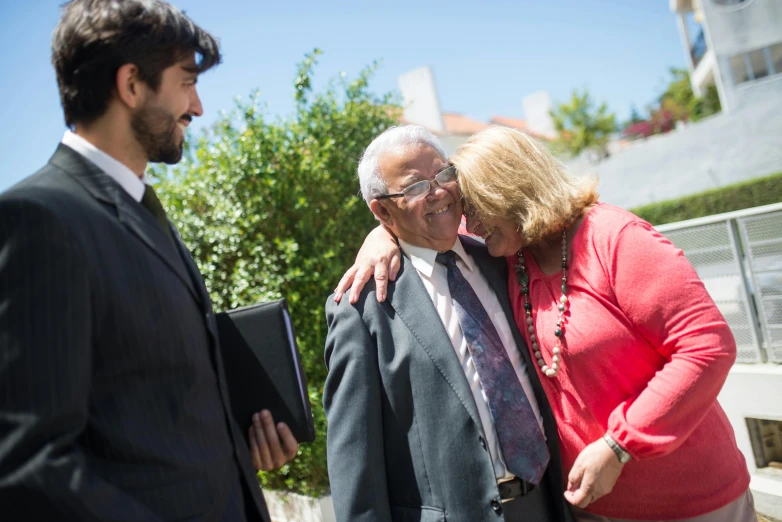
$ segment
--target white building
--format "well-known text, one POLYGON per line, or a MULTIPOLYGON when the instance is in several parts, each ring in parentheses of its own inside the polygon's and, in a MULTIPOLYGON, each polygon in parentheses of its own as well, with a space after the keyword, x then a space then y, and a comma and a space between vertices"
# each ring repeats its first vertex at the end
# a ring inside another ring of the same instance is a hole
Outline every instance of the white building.
POLYGON ((703 95, 713 84, 718 92, 723 112, 667 133, 632 142, 632 146, 614 152, 608 159, 597 164, 575 161, 568 163, 574 172, 596 172, 601 178, 601 200, 629 208, 676 198, 749 180, 782 171, 782 71, 782 0, 669 0, 671 10, 675 13, 690 72, 691 84, 696 95, 703 95))
POLYGON ((709 85, 716 84, 723 112, 731 112, 745 104, 772 97, 782 97, 782 2, 778 0, 669 0, 671 10, 677 14, 678 25, 687 60, 693 91, 700 96, 709 85))

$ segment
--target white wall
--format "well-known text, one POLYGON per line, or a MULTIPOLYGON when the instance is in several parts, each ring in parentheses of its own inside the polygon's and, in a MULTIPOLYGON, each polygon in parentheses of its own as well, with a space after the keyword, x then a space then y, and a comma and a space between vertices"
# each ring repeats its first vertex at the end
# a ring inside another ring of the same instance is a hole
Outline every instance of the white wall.
POLYGON ((705 27, 711 38, 710 45, 717 55, 731 55, 782 41, 782 3, 778 0, 748 0, 736 6, 725 7, 716 5, 713 0, 701 0, 700 4, 704 15, 705 27))
POLYGON ((429 66, 423 66, 407 72, 399 76, 398 83, 403 99, 403 117, 407 122, 423 126, 435 132, 442 132, 444 128, 443 120, 433 74, 429 66))
POLYGON ((465 143, 470 137, 469 135, 443 135, 438 137, 440 142, 444 149, 447 157, 451 156, 461 144, 465 143))
POLYGON ((684 196, 782 171, 782 96, 769 96, 769 98, 741 108, 730 114, 718 114, 683 129, 637 142, 600 163, 592 166, 578 159, 567 164, 575 174, 596 173, 600 176, 599 190, 602 201, 628 208, 684 196))
POLYGON ((272 522, 336 522, 331 496, 325 496, 319 499, 304 496, 291 493, 286 493, 269 490, 263 491, 272 522))
POLYGON ((733 81, 729 58, 735 55, 782 42, 782 0, 747 0, 742 4, 727 7, 716 5, 713 0, 701 0, 700 4, 704 15, 703 25, 709 48, 714 51, 722 83, 722 93, 723 109, 729 112, 748 103, 754 103, 755 97, 773 92, 777 96, 782 97, 782 82, 776 82, 771 84, 759 85, 757 89, 749 88, 753 82, 735 85, 733 81))
POLYGON ((732 369, 718 399, 734 429, 738 446, 745 458, 752 477, 751 484, 757 511, 782 520, 782 481, 758 474, 746 421, 746 417, 782 421, 782 365, 764 364, 736 364, 732 369))
POLYGON ((551 136, 553 137, 557 135, 554 123, 550 113, 552 109, 552 101, 548 91, 539 91, 528 95, 523 98, 523 105, 524 115, 529 130, 533 133, 544 136, 551 136))

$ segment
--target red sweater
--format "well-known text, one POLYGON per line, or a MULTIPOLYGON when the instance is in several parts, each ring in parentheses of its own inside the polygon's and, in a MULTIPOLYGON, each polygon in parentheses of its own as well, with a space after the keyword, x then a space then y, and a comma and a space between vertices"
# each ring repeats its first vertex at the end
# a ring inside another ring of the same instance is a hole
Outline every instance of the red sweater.
MULTIPOLYGON (((562 367, 554 379, 539 374, 558 425, 565 480, 579 452, 607 432, 634 457, 626 464, 612 492, 587 507, 587 511, 609 517, 632 519, 673 519, 699 516, 732 502, 748 489, 749 474, 728 419, 716 399, 736 356, 735 340, 727 324, 684 254, 644 221, 623 209, 600 203, 588 213, 572 241, 568 277, 569 309, 566 314, 562 367)), ((561 272, 548 277, 541 272, 529 251, 525 249, 534 324, 545 361, 550 362, 561 287, 561 272)), ((529 342, 521 293, 514 269, 518 262, 514 257, 509 258, 509 291, 517 323, 529 342)))

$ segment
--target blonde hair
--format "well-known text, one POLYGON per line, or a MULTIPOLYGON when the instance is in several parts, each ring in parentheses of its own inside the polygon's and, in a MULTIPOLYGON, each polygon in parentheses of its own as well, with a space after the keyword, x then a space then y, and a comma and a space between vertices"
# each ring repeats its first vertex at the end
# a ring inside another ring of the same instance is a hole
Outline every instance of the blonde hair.
POLYGON ((598 181, 596 177, 575 177, 568 174, 563 164, 559 161, 539 142, 518 130, 499 126, 493 126, 474 135, 456 151, 450 160, 457 170, 461 189, 467 203, 484 221, 498 218, 515 222, 524 244, 531 245, 560 233, 578 219, 585 208, 598 200, 596 189, 598 181))

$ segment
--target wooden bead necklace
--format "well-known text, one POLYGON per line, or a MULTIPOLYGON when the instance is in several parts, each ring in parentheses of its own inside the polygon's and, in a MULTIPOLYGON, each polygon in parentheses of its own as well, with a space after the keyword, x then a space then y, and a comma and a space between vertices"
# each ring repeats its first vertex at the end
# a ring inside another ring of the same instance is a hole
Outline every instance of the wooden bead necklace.
POLYGON ((567 272, 568 268, 567 249, 567 232, 563 229, 562 238, 562 283, 561 287, 562 293, 558 305, 558 317, 557 324, 554 334, 556 338, 556 344, 552 351, 551 365, 547 364, 543 358, 541 348, 538 342, 533 323, 532 310, 529 293, 529 278, 521 248, 517 254, 519 263, 515 270, 524 300, 524 307, 526 318, 526 324, 534 355, 542 373, 550 378, 555 378, 562 365, 562 343, 565 333, 565 322, 564 315, 568 307, 567 288, 567 272))

